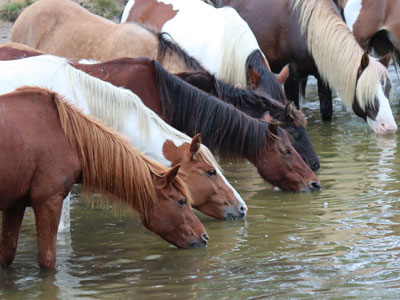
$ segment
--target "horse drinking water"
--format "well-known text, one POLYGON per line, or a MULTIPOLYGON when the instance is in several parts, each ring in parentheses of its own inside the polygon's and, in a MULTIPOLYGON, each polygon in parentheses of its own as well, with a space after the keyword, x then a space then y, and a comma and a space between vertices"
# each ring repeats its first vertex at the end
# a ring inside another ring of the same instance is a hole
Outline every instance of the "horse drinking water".
POLYGON ((98 122, 75 110, 55 93, 37 88, 24 88, 12 93, 0 96, 1 111, 0 138, 2 149, 0 156, 0 210, 2 210, 2 234, 0 248, 0 267, 8 267, 14 260, 19 232, 26 206, 32 206, 35 214, 38 246, 38 261, 41 268, 54 269, 56 260, 56 236, 63 200, 75 182, 83 182, 84 192, 98 190, 114 196, 138 212, 143 225, 148 229, 178 247, 185 248, 201 247, 207 245, 208 237, 204 228, 190 208, 190 197, 182 180, 178 174, 179 165, 170 170, 145 156, 130 145, 128 141, 98 122))

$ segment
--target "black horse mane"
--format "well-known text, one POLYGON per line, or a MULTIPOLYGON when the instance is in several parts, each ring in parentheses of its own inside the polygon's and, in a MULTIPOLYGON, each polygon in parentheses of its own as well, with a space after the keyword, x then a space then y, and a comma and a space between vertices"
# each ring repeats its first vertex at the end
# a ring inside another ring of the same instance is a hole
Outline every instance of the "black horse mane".
POLYGON ((280 138, 270 131, 267 123, 256 120, 230 105, 220 101, 212 96, 188 84, 176 76, 169 73, 163 68, 159 62, 153 61, 158 86, 165 115, 169 124, 191 136, 200 133, 204 144, 208 146, 212 151, 233 158, 243 156, 247 158, 256 159, 265 153, 268 139, 272 139, 279 144, 280 138))
POLYGON ((262 83, 267 85, 264 90, 269 92, 270 96, 274 99, 276 99, 283 103, 287 101, 285 94, 282 88, 275 75, 265 67, 259 67, 261 66, 265 66, 264 62, 264 58, 260 50, 256 49, 249 56, 246 61, 246 71, 250 67, 255 71, 256 71, 261 78, 262 83))

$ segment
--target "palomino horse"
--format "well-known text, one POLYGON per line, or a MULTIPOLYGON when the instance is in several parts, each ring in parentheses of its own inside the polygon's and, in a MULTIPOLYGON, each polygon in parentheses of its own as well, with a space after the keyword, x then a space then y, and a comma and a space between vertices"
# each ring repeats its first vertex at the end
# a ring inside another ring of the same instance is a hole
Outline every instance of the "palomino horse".
POLYGON ((0 65, 4 68, 0 73, 0 77, 4 79, 0 84, 0 93, 5 93, 21 86, 27 85, 47 87, 74 101, 85 113, 93 115, 104 121, 111 127, 128 136, 133 145, 146 152, 147 155, 168 166, 172 163, 180 163, 185 166, 184 179, 187 183, 196 200, 194 206, 203 212, 219 219, 227 219, 244 217, 247 210, 245 203, 224 177, 214 157, 206 147, 201 145, 198 138, 192 139, 168 125, 153 112, 143 105, 142 101, 133 93, 88 75, 70 66, 67 60, 53 56, 42 55, 13 61, 1 61, 0 65), (166 152, 174 154, 174 162, 166 156, 166 152))
POLYGON ((391 91, 391 81, 387 72, 379 62, 372 59, 362 61, 363 52, 351 33, 339 16, 333 3, 328 0, 313 1, 267 0, 249 0, 245 2, 238 0, 215 0, 216 6, 227 5, 234 7, 247 22, 257 38, 261 48, 266 55, 273 71, 290 62, 290 75, 285 87, 286 93, 289 99, 298 100, 300 81, 311 75, 317 76, 321 106, 321 112, 323 120, 330 120, 332 115, 332 98, 331 91, 326 89, 323 79, 339 94, 346 107, 365 120, 376 133, 382 134, 391 133, 397 130, 388 99, 391 91), (301 33, 306 34, 307 40, 301 33))
MULTIPOLYGON (((223 101, 231 103, 236 107, 241 110, 256 118, 261 118, 268 110, 272 117, 278 120, 284 129, 288 131, 293 138, 293 146, 312 170, 318 170, 320 166, 318 158, 315 152, 310 139, 305 128, 306 121, 303 114, 289 104, 285 106, 269 97, 262 92, 251 89, 240 89, 216 79, 212 75, 207 72, 187 72, 178 74, 180 77, 201 88, 207 92, 217 96, 223 101)), ((155 76, 154 65, 149 59, 143 58, 121 58, 101 63, 93 64, 86 64, 72 63, 73 66, 89 74, 118 86, 126 88, 137 94, 146 105, 159 115, 165 118, 158 90, 159 85, 155 76)), ((22 44, 11 43, 0 46, 0 60, 7 60, 23 58, 43 54, 36 50, 22 44)), ((180 160, 182 170, 186 170, 186 165, 180 160)), ((198 203, 195 198, 194 203, 198 203)))
POLYGON ((179 165, 169 170, 161 164, 151 160, 131 146, 129 142, 93 119, 89 118, 75 110, 56 94, 42 89, 28 87, 0 97, 2 122, 0 132, 2 147, 0 158, 1 163, 0 190, 0 210, 2 210, 2 235, 0 247, 0 267, 8 267, 14 260, 19 232, 26 206, 32 206, 36 220, 38 252, 38 261, 41 268, 54 269, 56 260, 56 235, 63 200, 75 182, 82 182, 86 193, 92 190, 98 190, 114 196, 138 212, 142 222, 145 227, 180 248, 190 248, 206 246, 209 239, 203 226, 190 209, 190 198, 182 179, 177 177, 179 165))
POLYGON ((254 74, 253 69, 259 76, 260 88, 270 94, 273 98, 285 101, 286 98, 280 84, 271 71, 267 61, 259 46, 255 37, 248 25, 232 7, 215 8, 199 0, 129 0, 122 14, 121 22, 137 22, 153 28, 160 32, 166 32, 190 55, 197 59, 208 71, 216 75, 219 80, 235 85, 247 86, 255 80, 249 79, 249 74, 254 74))
MULTIPOLYGON (((290 103, 285 105, 254 89, 241 89, 218 80, 211 73, 199 71, 201 72, 187 72, 175 74, 185 81, 210 94, 215 96, 225 102, 232 104, 238 109, 244 112, 254 118, 261 118, 267 121, 271 117, 279 122, 281 127, 287 131, 293 139, 292 140, 293 146, 312 170, 317 170, 321 167, 318 158, 314 151, 309 137, 305 128, 307 122, 303 114, 290 103)), ((0 50, 0 59, 1 57, 1 48, 0 50)))
POLYGON ((360 46, 364 49, 374 49, 378 55, 383 56, 393 51, 398 61, 400 58, 400 21, 399 17, 400 9, 400 1, 384 0, 379 1, 369 0, 333 0, 337 5, 346 23, 354 35, 360 46))
MULTIPOLYGON (((156 74, 164 81, 159 81, 161 97, 167 118, 179 130, 183 130, 192 135, 201 133, 205 143, 210 145, 221 153, 228 152, 233 155, 242 155, 254 163, 262 176, 271 183, 280 187, 285 190, 298 191, 313 189, 319 189, 320 185, 315 175, 305 163, 291 145, 282 129, 255 120, 193 87, 164 70, 157 61, 153 61, 156 74), (212 114, 203 115, 201 110, 189 112, 181 109, 181 114, 168 114, 174 107, 167 104, 184 99, 190 104, 202 99, 227 107, 224 112, 214 110, 212 114), (228 120, 229 116, 225 113, 238 114, 237 119, 228 120), (175 120, 183 120, 187 122, 183 128, 181 123, 174 124, 175 120), (174 80, 178 86, 174 87, 167 80, 174 80), (196 98, 187 94, 197 92, 196 98), (164 94, 174 93, 172 98, 164 94), (193 121, 200 116, 202 120, 193 121)), ((0 92, 4 93, 22 85, 44 85, 75 101, 84 112, 95 116, 105 121, 105 123, 130 137, 132 143, 140 149, 146 150, 147 154, 166 164, 171 162, 165 150, 165 141, 169 139, 179 146, 190 139, 185 135, 166 124, 153 112, 143 105, 139 98, 129 90, 118 88, 107 82, 100 80, 70 66, 66 59, 47 55, 44 55, 11 61, 0 61, 0 92), (30 76, 34 72, 36 76, 30 76)), ((208 154, 209 160, 214 159, 212 155, 208 154)))

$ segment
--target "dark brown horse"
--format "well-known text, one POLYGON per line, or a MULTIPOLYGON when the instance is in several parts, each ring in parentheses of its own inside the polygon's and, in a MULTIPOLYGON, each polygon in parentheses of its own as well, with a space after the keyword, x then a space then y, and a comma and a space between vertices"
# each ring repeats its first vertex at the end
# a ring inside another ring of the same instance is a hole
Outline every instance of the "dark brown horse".
MULTIPOLYGON (((366 84, 359 84, 360 78, 369 76, 361 74, 366 67, 369 72, 377 71, 374 77, 385 81, 390 79, 376 64, 374 60, 369 61, 370 65, 363 65, 359 46, 350 37, 350 33, 344 23, 340 21, 339 13, 331 0, 309 1, 275 0, 249 0, 244 2, 239 0, 213 0, 217 7, 228 5, 234 7, 247 22, 257 38, 260 47, 266 55, 271 67, 272 71, 276 72, 286 64, 290 63, 290 76, 286 82, 285 89, 288 99, 295 101, 298 107, 299 89, 300 83, 310 75, 315 76, 318 81, 321 115, 323 120, 331 120, 332 114, 332 97, 331 92, 324 80, 335 90, 339 93, 345 105, 364 120, 371 119, 367 122, 376 133, 390 133, 398 129, 390 112, 385 113, 385 117, 378 120, 379 105, 375 105, 379 93, 378 88, 372 96, 370 85, 366 84), (313 13, 316 7, 315 2, 327 12, 324 16, 313 13), (359 98, 359 93, 369 93, 368 100, 359 98), (351 82, 352 93, 342 89, 351 82), (354 61, 346 62, 347 58, 351 57, 352 53, 358 53, 351 58, 357 60, 357 65, 354 61), (317 44, 316 37, 322 38, 322 32, 326 32, 323 39, 317 44), (311 30, 320 30, 319 33, 312 34, 311 30), (293 10, 292 4, 296 5, 296 11, 293 10), (308 41, 304 37, 303 33, 308 36, 308 41), (301 9, 307 5, 307 10, 301 9), (302 12, 307 11, 307 16, 302 12), (311 18, 314 22, 308 22, 311 18), (343 36, 338 38, 337 34, 343 36)), ((387 91, 382 87, 386 100, 390 94, 390 87, 387 91)), ((374 87, 379 84, 375 82, 374 87)))
POLYGON ((85 116, 74 109, 56 94, 39 88, 25 88, 0 96, 2 122, 0 131, 2 148, 0 156, 1 169, 0 184, 0 209, 3 213, 2 218, 2 236, 0 248, 0 265, 5 268, 12 263, 16 251, 18 235, 26 206, 32 206, 35 214, 38 244, 38 259, 40 267, 53 270, 56 260, 56 236, 63 200, 75 182, 83 182, 84 192, 98 190, 116 197, 138 212, 144 226, 176 246, 183 248, 201 247, 207 244, 208 237, 203 226, 190 209, 190 197, 182 180, 178 176, 179 165, 169 170, 162 165, 149 159, 134 148, 124 139, 98 122, 85 116))
MULTIPOLYGON (((220 102, 216 98, 201 92, 190 85, 185 83, 175 76, 169 73, 158 63, 145 58, 132 59, 130 58, 119 59, 97 64, 71 64, 89 74, 112 83, 117 86, 122 86, 135 92, 147 106, 163 117, 169 123, 175 127, 172 122, 170 111, 171 100, 163 101, 163 95, 169 94, 178 100, 181 97, 179 92, 173 92, 172 85, 181 86, 182 90, 186 91, 186 101, 200 104, 198 99, 207 98, 209 102, 220 102), (164 80, 170 80, 171 83, 166 84, 164 80)), ((286 122, 292 122, 293 136, 299 140, 303 141, 297 144, 301 150, 307 163, 314 167, 319 166, 318 160, 303 126, 299 126, 306 120, 294 112, 285 117, 286 122)), ((261 150, 266 142, 268 127, 264 126, 257 129, 255 139, 261 139, 259 142, 255 141, 253 152, 244 155, 254 163, 254 156, 257 151, 260 160, 262 156, 261 150), (257 137, 258 134, 265 137, 257 137)), ((30 55, 36 55, 40 52, 21 50, 8 47, 0 47, 0 59, 10 59, 24 57, 30 55)), ((277 104, 270 112, 275 115, 285 114, 285 106, 277 104)), ((204 136, 208 131, 200 132, 206 146, 214 137, 208 137, 204 136)), ((236 114, 245 121, 252 118, 242 118, 242 114, 237 111, 233 110, 231 114, 236 114)), ((232 147, 231 153, 240 154, 240 147, 232 147)), ((186 126, 189 128, 191 120, 186 120, 186 126)), ((260 172, 267 180, 269 174, 260 172)), ((287 189, 285 184, 279 184, 280 188, 287 189)), ((259 100, 267 100, 270 98, 263 98, 260 93, 259 100)), ((188 135, 192 135, 197 132, 191 131, 188 135)), ((291 187, 288 189, 298 190, 298 188, 291 187)), ((185 132, 187 131, 182 128, 176 128, 185 132)), ((249 137, 246 143, 251 144, 249 137)), ((246 134, 244 127, 240 129, 246 134)), ((256 123, 254 119, 251 123, 256 123)), ((246 127, 246 122, 242 125, 246 127)), ((219 146, 213 149, 219 149, 219 146)), ((222 126, 222 122, 218 126, 222 126)))

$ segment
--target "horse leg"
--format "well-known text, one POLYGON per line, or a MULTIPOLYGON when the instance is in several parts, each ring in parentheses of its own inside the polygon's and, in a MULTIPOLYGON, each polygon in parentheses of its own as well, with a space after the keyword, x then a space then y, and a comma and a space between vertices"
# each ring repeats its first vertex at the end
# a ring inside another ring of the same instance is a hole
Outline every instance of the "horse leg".
POLYGON ((2 268, 8 267, 13 261, 15 256, 20 228, 25 211, 26 207, 25 205, 20 205, 3 210, 2 219, 2 236, 0 246, 0 264, 2 268))
POLYGON ((331 121, 332 117, 333 106, 332 103, 332 92, 330 88, 325 83, 321 78, 317 78, 318 82, 318 93, 320 101, 320 109, 321 117, 323 121, 331 121))
POLYGON ((300 81, 296 68, 293 64, 289 65, 290 74, 284 86, 285 90, 285 93, 289 101, 293 101, 295 104, 297 109, 299 109, 300 108, 299 103, 299 97, 300 81))
POLYGON ((70 231, 70 204, 71 192, 69 192, 67 196, 64 200, 63 203, 61 216, 58 228, 58 233, 65 233, 70 231))
POLYGON ((38 260, 39 266, 43 269, 54 269, 56 260, 56 242, 58 226, 64 197, 60 195, 57 195, 43 201, 39 201, 41 205, 33 205, 36 221, 38 251, 38 260))

